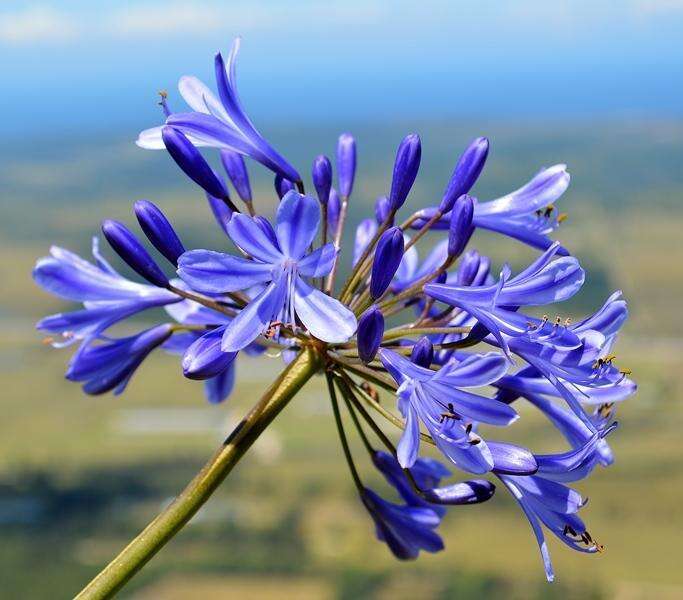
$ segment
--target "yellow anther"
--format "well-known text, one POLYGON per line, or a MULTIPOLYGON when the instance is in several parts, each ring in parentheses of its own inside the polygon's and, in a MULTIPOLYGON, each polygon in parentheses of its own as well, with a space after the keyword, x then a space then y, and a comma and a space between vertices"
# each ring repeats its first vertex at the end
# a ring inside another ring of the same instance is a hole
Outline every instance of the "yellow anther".
POLYGON ((565 221, 568 217, 568 213, 560 213, 557 218, 557 220, 558 224, 559 224, 565 221))

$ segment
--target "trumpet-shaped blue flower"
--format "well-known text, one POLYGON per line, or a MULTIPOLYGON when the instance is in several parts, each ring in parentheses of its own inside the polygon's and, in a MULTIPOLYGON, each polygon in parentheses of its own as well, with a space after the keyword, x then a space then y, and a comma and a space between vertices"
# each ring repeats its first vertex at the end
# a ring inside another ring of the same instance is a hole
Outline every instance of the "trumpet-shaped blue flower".
POLYGON ((133 282, 119 274, 100 253, 97 238, 93 238, 92 252, 96 262, 92 263, 65 249, 57 247, 50 248, 50 256, 39 259, 33 271, 33 278, 43 289, 61 298, 84 303, 84 309, 47 316, 37 323, 37 329, 48 333, 61 335, 63 339, 55 345, 64 345, 80 340, 97 336, 116 323, 149 308, 162 306, 179 301, 179 297, 167 290, 150 285, 133 282))
POLYGON ((248 259, 206 250, 189 251, 180 257, 178 274, 192 289, 211 294, 217 294, 246 289, 257 284, 266 284, 264 289, 226 326, 222 342, 222 351, 235 352, 250 344, 274 322, 295 325, 297 316, 311 334, 325 342, 342 342, 348 340, 356 330, 356 319, 352 312, 338 301, 312 287, 303 277, 321 277, 328 274, 333 267, 337 254, 333 244, 328 244, 309 254, 307 250, 316 235, 320 219, 320 209, 316 200, 292 191, 279 204, 274 231, 266 221, 259 222, 245 215, 235 214, 227 226, 228 233, 234 243, 252 257, 248 259))
POLYGON ((151 351, 163 344, 172 334, 171 324, 162 324, 132 336, 116 339, 108 339, 100 343, 90 340, 81 345, 70 361, 66 376, 70 380, 84 382, 83 389, 86 393, 95 395, 114 390, 114 394, 121 394, 135 371, 151 351))
MULTIPOLYGON (((512 237, 535 248, 546 250, 554 242, 547 236, 558 228, 563 219, 562 215, 557 213, 553 204, 566 190, 571 179, 565 165, 559 164, 542 170, 525 185, 505 196, 486 202, 475 202, 473 222, 474 226, 512 237)), ((437 213, 437 207, 420 210, 421 217, 413 222, 412 227, 418 229, 437 213)), ((450 213, 446 212, 431 228, 436 229, 448 229, 450 221, 450 213)), ((567 250, 561 246, 558 250, 559 255, 568 255, 567 250)))
POLYGON ((440 517, 435 511, 429 508, 395 504, 385 500, 370 489, 365 488, 361 495, 363 503, 375 522, 377 538, 381 541, 385 542, 395 556, 402 560, 416 559, 421 549, 433 553, 444 549, 442 538, 433 530, 440 524, 440 517))
MULTIPOLYGON (((397 448, 397 458, 402 467, 409 468, 416 462, 420 439, 419 422, 423 422, 440 451, 458 467, 471 473, 484 473, 493 469, 495 465, 494 453, 486 442, 473 431, 472 422, 480 422, 500 426, 508 425, 518 418, 516 411, 502 402, 466 391, 466 389, 485 386, 499 379, 507 370, 507 362, 501 354, 473 355, 462 361, 435 372, 415 364, 388 349, 382 348, 379 352, 380 359, 387 370, 400 386, 397 392, 399 410, 405 419, 405 429, 397 448)), ((494 448, 506 462, 513 461, 515 457, 502 456, 509 450, 501 445, 494 448)), ((525 464, 528 458, 528 452, 519 449, 520 464, 525 464)), ((530 464, 531 472, 535 471, 535 465, 530 464)))
MULTIPOLYGON (((275 172, 292 181, 301 181, 299 174, 263 137, 256 129, 244 111, 238 96, 236 86, 236 60, 241 40, 237 38, 234 42, 226 65, 220 52, 215 56, 215 69, 219 100, 206 85, 193 76, 185 76, 180 79, 178 86, 180 93, 193 112, 175 113, 168 115, 166 124, 184 133, 195 146, 204 146, 231 150, 250 157, 275 172)), ((136 143, 141 147, 148 149, 163 149, 162 126, 141 131, 136 143)))
POLYGON ((554 573, 542 526, 544 526, 570 548, 581 552, 592 553, 599 551, 600 547, 589 534, 583 521, 577 514, 586 503, 579 493, 565 485, 551 480, 539 475, 521 476, 499 475, 501 480, 519 504, 531 525, 540 549, 548 582, 554 580, 554 573))
POLYGON ((552 261, 560 247, 556 242, 526 269, 513 278, 507 266, 503 269, 498 284, 486 286, 456 286, 449 284, 429 284, 425 286, 425 293, 434 298, 462 309, 472 316, 493 335, 505 352, 509 353, 507 337, 520 338, 535 341, 558 350, 573 350, 581 344, 576 333, 560 323, 551 324, 547 319, 542 320, 519 313, 516 309, 521 306, 548 304, 568 299, 579 290, 585 279, 585 273, 575 258, 567 256, 552 261))

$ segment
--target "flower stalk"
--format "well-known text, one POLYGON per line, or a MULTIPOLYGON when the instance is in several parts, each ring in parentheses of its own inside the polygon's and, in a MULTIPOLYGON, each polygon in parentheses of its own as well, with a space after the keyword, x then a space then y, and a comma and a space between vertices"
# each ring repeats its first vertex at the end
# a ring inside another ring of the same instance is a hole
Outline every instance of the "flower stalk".
POLYGON ((318 355, 310 349, 304 349, 269 388, 259 401, 243 419, 195 477, 167 508, 162 512, 76 596, 77 600, 102 600, 111 597, 127 583, 168 541, 185 526, 210 497, 248 449, 291 399, 321 366, 318 355))

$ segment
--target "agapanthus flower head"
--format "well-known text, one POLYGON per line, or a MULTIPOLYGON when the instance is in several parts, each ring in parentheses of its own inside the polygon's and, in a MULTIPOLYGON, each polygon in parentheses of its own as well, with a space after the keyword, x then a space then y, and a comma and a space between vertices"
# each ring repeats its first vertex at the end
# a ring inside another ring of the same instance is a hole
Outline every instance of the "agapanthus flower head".
MULTIPOLYGON (((586 500, 568 484, 587 478, 616 460, 606 436, 615 430, 614 411, 637 389, 628 369, 618 366, 614 347, 629 310, 617 291, 594 313, 575 321, 554 306, 578 293, 587 275, 577 258, 551 236, 563 219, 554 206, 570 182, 564 164, 542 169, 526 185, 496 200, 481 202, 469 195, 488 159, 489 139, 476 137, 459 158, 440 203, 404 215, 407 197, 420 202, 413 189, 422 156, 420 136, 409 134, 398 146, 388 195, 379 197, 370 212, 353 224, 356 212, 348 209, 357 174, 356 140, 346 132, 337 139, 334 188, 332 162, 320 153, 312 162, 311 176, 317 198, 307 195, 299 173, 254 129, 237 96, 235 76, 236 41, 226 65, 219 53, 214 60, 218 96, 193 76, 180 78, 179 89, 191 110, 177 114, 162 97, 163 125, 139 134, 139 146, 167 150, 184 173, 204 190, 212 214, 234 247, 231 253, 203 248, 187 248, 160 208, 147 200, 135 203, 135 213, 146 238, 176 270, 178 278, 169 278, 138 238, 122 223, 106 219, 102 229, 113 250, 148 283, 134 282, 115 271, 93 242, 93 263, 56 246, 32 271, 36 283, 55 296, 82 304, 76 310, 47 316, 36 325, 56 347, 79 342, 66 376, 82 383, 86 393, 121 392, 137 368, 157 348, 180 357, 181 373, 190 380, 201 380, 209 403, 223 403, 235 386, 238 363, 256 356, 280 360, 287 366, 220 449, 205 471, 220 479, 314 373, 324 374, 341 446, 356 491, 374 521, 378 538, 400 559, 415 559, 420 551, 437 552, 444 546, 436 530, 449 507, 482 503, 494 497, 496 478, 514 497, 531 524, 540 546, 548 579, 554 576, 544 536, 547 529, 572 549, 593 554, 601 549, 578 515, 586 500), (495 269, 491 260, 470 246, 476 228, 487 229, 542 251, 516 275, 508 264, 495 269), (548 455, 508 441, 508 428, 528 414, 519 405, 541 413, 549 430, 557 430, 568 448, 548 455), (276 213, 272 221, 258 214, 243 156, 254 159, 274 172, 276 213), (148 309, 162 307, 168 320, 121 338, 110 328, 148 309), (367 487, 356 464, 358 447, 382 475, 395 499, 386 499, 367 487), (201 147, 217 147, 224 170, 246 209, 244 213, 231 201, 225 182, 199 151, 201 147), (350 224, 354 233, 352 247, 344 248, 350 224), (348 430, 352 425, 360 445, 350 444, 348 430), (425 455, 431 447, 447 464, 425 455), (383 425, 401 428, 395 439, 383 425)), ((183 503, 194 513, 207 494, 196 494, 194 480, 183 503)))

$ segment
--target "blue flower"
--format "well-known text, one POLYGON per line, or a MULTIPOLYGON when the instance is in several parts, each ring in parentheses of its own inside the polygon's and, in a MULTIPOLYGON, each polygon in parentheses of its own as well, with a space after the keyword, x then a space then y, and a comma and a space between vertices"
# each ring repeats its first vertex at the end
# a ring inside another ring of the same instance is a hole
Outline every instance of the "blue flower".
MULTIPOLYGON (((570 178, 565 165, 559 164, 542 170, 525 185, 507 195, 488 202, 474 203, 474 226, 512 237, 537 249, 546 250, 554 242, 547 236, 558 228, 564 216, 556 213, 553 204, 565 191, 569 184, 570 178)), ((436 207, 420 210, 420 218, 413 222, 412 228, 419 229, 438 211, 436 207)), ((450 213, 446 212, 431 228, 436 229, 448 229, 450 221, 450 213)), ((560 255, 568 255, 567 249, 561 247, 557 250, 560 255)))
POLYGON ((316 200, 293 191, 285 196, 278 207, 275 231, 264 221, 259 222, 243 214, 235 214, 227 226, 228 233, 235 244, 253 258, 247 259, 207 250, 194 250, 181 255, 178 274, 193 290, 213 294, 246 289, 257 284, 266 284, 265 288, 225 328, 222 344, 222 351, 233 352, 240 350, 252 342, 274 322, 295 326, 297 316, 312 335, 326 342, 344 342, 352 336, 356 329, 356 319, 352 312, 337 300, 312 287, 302 277, 321 277, 328 274, 332 268, 337 255, 334 245, 330 243, 309 254, 305 254, 316 235, 320 219, 320 209, 316 200))
POLYGON ((432 553, 443 550, 444 546, 441 537, 433 531, 440 524, 440 517, 435 511, 429 508, 394 504, 385 500, 370 489, 365 488, 361 495, 361 499, 375 522, 377 539, 385 542, 395 556, 402 560, 416 559, 421 549, 432 553))
MULTIPOLYGON (((383 347, 379 352, 380 359, 387 370, 400 386, 397 392, 399 409, 405 420, 405 428, 397 449, 397 458, 402 467, 409 468, 416 462, 420 439, 419 421, 423 422, 439 450, 458 467, 471 473, 486 473, 495 467, 494 453, 486 442, 474 432, 472 422, 479 422, 500 426, 508 425, 518 418, 516 411, 506 404, 497 400, 474 394, 463 389, 485 386, 499 379, 507 370, 507 362, 501 354, 473 355, 456 364, 452 364, 435 372, 418 365, 383 347)), ((529 464, 527 451, 519 450, 520 463, 535 472, 535 464, 529 464)), ((506 455, 510 448, 494 445, 496 451, 506 455)))
MULTIPOLYGON (((390 485, 394 487, 405 503, 410 506, 430 508, 442 518, 447 509, 443 506, 430 503, 416 493, 395 457, 385 452, 377 451, 372 456, 373 464, 382 474, 390 485)), ((426 490, 438 487, 441 479, 450 476, 451 472, 439 461, 428 458, 418 458, 410 469, 411 475, 421 490, 426 490)))
POLYGON ((86 393, 95 395, 105 393, 112 390, 118 395, 123 391, 135 371, 152 350, 164 343, 172 335, 172 325, 162 324, 129 337, 103 340, 101 344, 91 340, 82 344, 71 360, 66 375, 68 380, 84 382, 83 389, 86 393))
POLYGON ((500 475, 500 479, 509 490, 524 512, 532 527, 540 549, 548 582, 554 580, 554 573, 542 526, 544 526, 569 547, 580 552, 595 553, 601 548, 590 536, 583 521, 577 514, 586 503, 578 492, 562 484, 538 475, 528 476, 516 476, 500 475))
POLYGON ((63 341, 55 345, 65 345, 75 341, 97 336, 116 323, 149 308, 162 306, 179 301, 179 297, 168 290, 131 281, 120 275, 99 253, 97 238, 93 238, 92 251, 96 265, 67 250, 57 247, 50 248, 50 256, 39 259, 33 271, 33 278, 43 289, 61 298, 84 303, 84 309, 47 316, 37 323, 37 328, 48 333, 62 335, 63 341))
POLYGON ((505 352, 509 353, 508 338, 520 338, 541 343, 558 350, 571 350, 579 347, 580 341, 577 335, 564 325, 527 316, 516 311, 518 307, 523 306, 548 304, 568 299, 579 290, 586 276, 575 257, 567 256, 552 261, 560 247, 556 242, 526 269, 513 278, 507 265, 503 270, 497 284, 485 286, 459 286, 448 284, 427 284, 424 289, 427 295, 463 310, 472 316, 493 335, 505 352))
MULTIPOLYGON (((248 156, 275 172, 292 181, 301 181, 299 174, 258 132, 246 114, 238 97, 236 86, 236 59, 241 40, 237 38, 234 42, 226 66, 220 53, 215 56, 216 81, 220 100, 199 80, 192 76, 185 76, 181 78, 178 85, 180 93, 193 112, 177 113, 170 114, 166 120, 166 124, 183 132, 194 145, 226 149, 248 156)), ((163 125, 141 132, 136 143, 141 147, 149 149, 163 149, 162 131, 163 125)))

